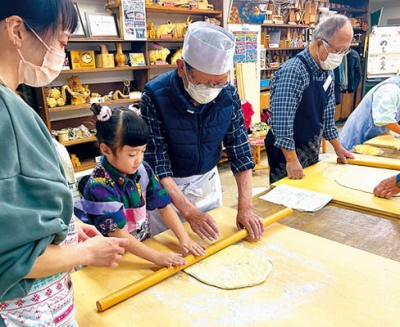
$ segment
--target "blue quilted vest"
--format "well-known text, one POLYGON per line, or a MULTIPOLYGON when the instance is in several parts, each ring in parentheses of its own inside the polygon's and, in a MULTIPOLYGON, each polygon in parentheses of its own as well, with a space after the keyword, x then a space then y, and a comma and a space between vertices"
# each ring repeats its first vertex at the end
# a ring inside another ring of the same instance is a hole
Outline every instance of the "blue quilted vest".
MULTIPOLYGON (((143 91, 150 96, 164 124, 166 137, 168 144, 168 152, 174 177, 185 177, 203 174, 209 171, 217 165, 221 157, 222 149, 222 142, 230 126, 233 113, 233 105, 238 96, 235 88, 231 86, 224 88, 215 100, 208 104, 195 108, 190 102, 190 97, 184 89, 182 80, 175 70, 168 73, 161 75, 148 83, 143 91)), ((151 159, 146 153, 145 160, 151 163, 151 159)))

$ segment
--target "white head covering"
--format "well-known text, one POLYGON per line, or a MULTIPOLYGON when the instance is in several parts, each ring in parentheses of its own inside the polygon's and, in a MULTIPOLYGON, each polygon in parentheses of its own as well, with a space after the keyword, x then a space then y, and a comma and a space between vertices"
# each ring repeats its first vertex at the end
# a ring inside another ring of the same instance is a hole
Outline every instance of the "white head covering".
POLYGON ((206 74, 219 75, 224 74, 232 68, 233 62, 233 57, 235 49, 235 40, 234 36, 223 28, 216 25, 205 22, 196 22, 189 25, 184 41, 182 53, 182 58, 192 67, 206 74))

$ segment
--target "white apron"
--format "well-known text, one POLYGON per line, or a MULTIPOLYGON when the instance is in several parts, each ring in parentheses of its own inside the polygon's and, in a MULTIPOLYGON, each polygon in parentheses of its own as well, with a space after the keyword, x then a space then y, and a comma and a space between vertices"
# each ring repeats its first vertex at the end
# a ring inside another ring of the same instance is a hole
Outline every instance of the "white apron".
MULTIPOLYGON (((200 211, 205 212, 213 209, 222 205, 222 191, 220 178, 218 168, 214 167, 212 170, 202 175, 197 175, 181 178, 177 178, 173 177, 173 179, 179 188, 189 201, 197 207, 200 211)), ((151 234, 155 235, 164 231, 168 228, 158 210, 151 211, 150 218, 151 234)), ((178 214, 182 222, 186 221, 174 205, 173 207, 178 214)))
MULTIPOLYGON (((77 327, 78 325, 75 319, 75 313, 73 295, 73 290, 70 275, 74 270, 72 270, 36 280, 31 289, 30 293, 24 297, 2 302, 0 302, 0 315, 7 327, 69 327, 77 327)), ((66 246, 78 243, 78 237, 74 218, 72 218, 69 226, 67 238, 60 244, 66 246)))

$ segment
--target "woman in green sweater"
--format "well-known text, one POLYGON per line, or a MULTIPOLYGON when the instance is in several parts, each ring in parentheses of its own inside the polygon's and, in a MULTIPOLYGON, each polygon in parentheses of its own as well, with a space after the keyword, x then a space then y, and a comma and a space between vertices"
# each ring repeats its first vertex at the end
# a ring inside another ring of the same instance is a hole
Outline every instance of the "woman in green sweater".
POLYGON ((77 326, 74 315, 73 291, 69 275, 77 265, 116 266, 128 243, 128 239, 104 238, 92 227, 76 221, 73 217, 73 201, 52 139, 46 127, 38 116, 15 92, 20 83, 36 87, 47 85, 58 76, 65 58, 64 47, 77 24, 77 15, 71 0, 19 0, 7 2, 0 12, 0 136, 1 140, 0 155, 0 326, 77 326))

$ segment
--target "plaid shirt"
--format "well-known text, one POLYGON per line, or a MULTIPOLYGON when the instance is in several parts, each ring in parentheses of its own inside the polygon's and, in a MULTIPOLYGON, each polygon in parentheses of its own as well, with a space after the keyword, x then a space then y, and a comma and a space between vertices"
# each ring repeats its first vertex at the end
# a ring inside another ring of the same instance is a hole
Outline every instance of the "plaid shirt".
MULTIPOLYGON (((304 92, 309 85, 310 81, 310 76, 306 68, 299 58, 294 57, 283 64, 273 77, 271 84, 271 116, 270 120, 271 128, 275 138, 275 147, 290 150, 295 150, 293 125, 296 111, 301 101, 304 92)), ((328 103, 324 111, 323 120, 324 127, 323 136, 326 140, 331 140, 338 137, 338 132, 336 127, 334 118, 335 112, 334 80, 333 71, 325 71, 320 68, 312 57, 308 48, 307 48, 300 53, 305 59, 311 69, 313 81, 325 81, 328 75, 332 77, 331 86, 328 103)))

